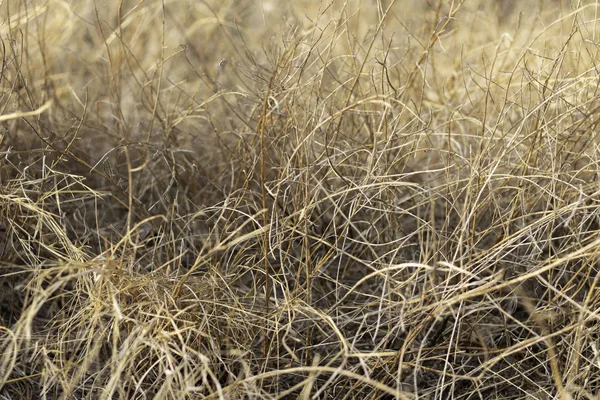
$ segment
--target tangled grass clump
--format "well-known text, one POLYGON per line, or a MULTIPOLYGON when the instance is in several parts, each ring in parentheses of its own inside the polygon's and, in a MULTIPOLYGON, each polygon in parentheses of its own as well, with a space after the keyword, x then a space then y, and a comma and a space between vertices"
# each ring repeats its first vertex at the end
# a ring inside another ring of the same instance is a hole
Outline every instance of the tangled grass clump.
POLYGON ((301 399, 523 398, 594 399, 600 394, 599 187, 598 3, 590 1, 385 0, 279 1, 117 1, 97 2, 8 0, 1 4, 0 152, 0 399, 144 398, 301 399))

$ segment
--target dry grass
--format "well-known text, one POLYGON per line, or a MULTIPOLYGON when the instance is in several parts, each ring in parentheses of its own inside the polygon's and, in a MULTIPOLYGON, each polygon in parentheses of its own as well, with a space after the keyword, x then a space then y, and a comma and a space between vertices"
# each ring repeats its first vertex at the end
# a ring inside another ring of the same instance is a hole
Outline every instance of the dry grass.
POLYGON ((1 3, 0 124, 0 399, 196 399, 414 399, 600 399, 600 266, 599 106, 600 8, 592 1, 392 0, 254 1, 250 0, 44 1, 6 0, 1 3))

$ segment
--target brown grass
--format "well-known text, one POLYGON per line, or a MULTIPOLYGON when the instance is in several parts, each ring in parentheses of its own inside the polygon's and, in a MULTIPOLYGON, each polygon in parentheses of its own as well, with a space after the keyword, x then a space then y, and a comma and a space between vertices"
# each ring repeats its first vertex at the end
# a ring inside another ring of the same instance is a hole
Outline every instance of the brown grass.
POLYGON ((0 124, 0 399, 290 399, 414 399, 600 399, 599 192, 599 7, 592 1, 412 0, 250 1, 77 1, 5 0, 0 6, 0 124))

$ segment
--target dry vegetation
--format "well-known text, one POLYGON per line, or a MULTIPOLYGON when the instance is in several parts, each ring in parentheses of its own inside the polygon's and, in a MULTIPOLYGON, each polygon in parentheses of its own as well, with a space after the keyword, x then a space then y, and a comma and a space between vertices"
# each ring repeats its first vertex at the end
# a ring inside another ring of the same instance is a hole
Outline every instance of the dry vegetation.
POLYGON ((598 399, 600 395, 600 208, 599 76, 600 44, 599 8, 595 1, 393 0, 178 0, 4 0, 0 6, 0 147, 0 399, 412 399, 598 399))

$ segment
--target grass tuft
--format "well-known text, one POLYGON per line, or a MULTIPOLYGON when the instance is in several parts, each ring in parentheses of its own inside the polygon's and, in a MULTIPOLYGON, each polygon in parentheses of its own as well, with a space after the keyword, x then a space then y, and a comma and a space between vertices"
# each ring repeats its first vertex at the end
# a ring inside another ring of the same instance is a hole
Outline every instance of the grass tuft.
POLYGON ((95 2, 6 0, 0 4, 0 217, 0 399, 190 399, 417 399, 533 398, 596 399, 600 390, 598 252, 600 248, 598 103, 599 7, 595 1, 523 0, 450 0, 214 1, 115 1, 95 2))

